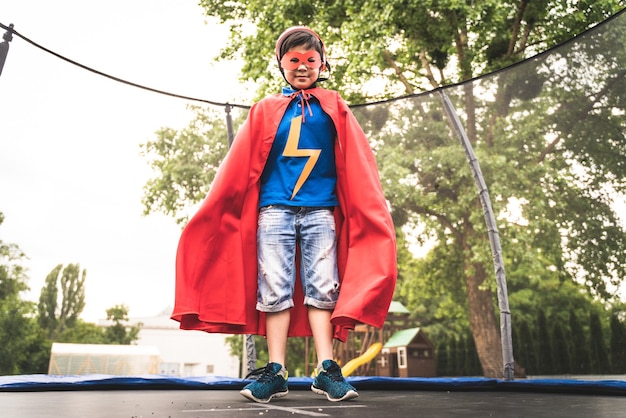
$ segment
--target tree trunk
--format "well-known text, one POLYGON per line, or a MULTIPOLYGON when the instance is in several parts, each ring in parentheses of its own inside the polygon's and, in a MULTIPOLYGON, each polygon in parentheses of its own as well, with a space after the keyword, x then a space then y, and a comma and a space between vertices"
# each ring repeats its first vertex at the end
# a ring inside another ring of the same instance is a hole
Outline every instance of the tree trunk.
POLYGON ((500 335, 499 328, 494 311, 493 294, 488 286, 483 286, 484 281, 489 277, 482 265, 474 263, 471 267, 475 274, 467 274, 466 279, 470 325, 475 342, 478 355, 483 371, 484 377, 502 378, 504 370, 500 335))

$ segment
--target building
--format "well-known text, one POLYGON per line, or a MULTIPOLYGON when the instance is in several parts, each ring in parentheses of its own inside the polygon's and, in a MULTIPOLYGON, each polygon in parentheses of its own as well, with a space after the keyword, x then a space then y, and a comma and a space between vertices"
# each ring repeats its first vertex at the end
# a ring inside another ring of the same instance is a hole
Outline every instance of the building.
POLYGON ((79 375, 102 374, 124 376, 150 374, 156 374, 158 370, 160 359, 159 353, 156 347, 149 346, 104 344, 86 344, 52 343, 48 375, 79 375))
MULTIPOLYGON (((229 346, 225 339, 229 335, 219 334, 212 334, 200 331, 179 330, 179 323, 173 320, 166 313, 158 316, 151 317, 131 318, 128 325, 135 326, 141 324, 141 328, 138 339, 135 344, 139 346, 148 346, 155 347, 160 355, 157 374, 185 377, 211 375, 229 377, 240 377, 240 359, 231 355, 229 346)), ((106 326, 112 323, 106 320, 100 320, 99 325, 106 326)))
POLYGON ((411 328, 410 312, 403 304, 392 300, 383 328, 377 329, 369 325, 359 324, 349 332, 347 342, 335 344, 336 359, 342 367, 343 375, 369 376, 373 375, 395 377, 431 377, 436 376, 436 365, 434 345, 420 328, 411 328))
POLYGON ((380 355, 378 367, 378 372, 380 376, 403 377, 432 377, 436 376, 436 362, 434 352, 434 345, 419 328, 411 328, 395 332, 388 341, 384 344, 380 355))

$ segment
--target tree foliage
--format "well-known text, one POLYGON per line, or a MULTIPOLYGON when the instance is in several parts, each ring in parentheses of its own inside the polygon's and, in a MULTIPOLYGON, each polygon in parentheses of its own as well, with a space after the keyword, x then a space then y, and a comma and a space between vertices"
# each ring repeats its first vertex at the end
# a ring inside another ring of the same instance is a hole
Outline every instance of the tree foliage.
POLYGON ((585 336, 584 329, 580 320, 582 316, 578 316, 572 308, 569 314, 569 325, 571 338, 572 352, 572 373, 579 374, 589 373, 590 369, 590 354, 588 340, 585 336))
POLYGON ((626 373, 626 318, 620 318, 620 315, 615 311, 610 318, 610 354, 611 372, 614 374, 621 374, 626 373))
POLYGON ((72 325, 74 326, 67 328, 55 337, 55 342, 81 344, 113 344, 114 342, 109 340, 102 326, 79 319, 72 325))
MULTIPOLYGON (((45 284, 41 291, 38 304, 22 299, 22 293, 29 290, 27 272, 23 264, 26 257, 17 245, 0 241, 0 375, 47 373, 52 342, 95 344, 130 344, 137 340, 141 325, 129 326, 123 323, 128 320, 128 307, 117 305, 107 310, 107 318, 113 321, 113 326, 105 329, 95 324, 83 321, 79 317, 85 305, 84 287, 86 278, 86 270, 81 270, 79 264, 57 265, 47 277, 45 284)), ((0 211, 0 226, 4 220, 4 215, 0 211)))
POLYGON ((42 328, 47 330, 49 338, 53 339, 75 325, 85 306, 85 291, 86 269, 81 272, 79 264, 69 264, 64 267, 60 263, 49 273, 46 279, 45 284, 41 291, 39 301, 39 322, 42 328))
POLYGON ((306 25, 316 30, 325 42, 333 72, 331 87, 340 89, 347 99, 387 97, 428 90, 436 86, 459 82, 498 69, 567 40, 617 12, 624 5, 618 0, 583 1, 561 0, 543 0, 536 2, 508 0, 461 1, 457 0, 379 0, 319 1, 302 4, 286 0, 274 2, 270 5, 260 0, 244 0, 224 2, 213 0, 200 0, 200 4, 209 16, 217 17, 231 28, 230 42, 222 50, 221 58, 243 58, 242 80, 255 80, 260 85, 259 94, 273 93, 283 81, 276 70, 274 47, 278 35, 289 26, 306 25), (372 79, 380 81, 382 88, 374 95, 362 88, 372 79), (552 24, 558 19, 559 25, 552 24))
MULTIPOLYGON (((28 290, 27 279, 24 268, 21 264, 22 260, 25 258, 25 254, 21 251, 17 245, 0 241, 0 255, 2 262, 0 266, 0 300, 7 300, 19 297, 20 292, 28 290)), ((0 211, 0 226, 4 221, 4 214, 0 211)))
POLYGON ((137 340, 142 324, 134 325, 128 325, 129 318, 128 315, 128 307, 124 305, 116 305, 113 307, 106 310, 107 320, 113 321, 113 324, 105 328, 105 336, 108 344, 118 344, 127 345, 131 344, 137 340))
MULTIPOLYGON (((554 306, 550 298, 559 297, 561 313, 553 316, 564 322, 569 309, 590 312, 591 296, 611 302, 613 289, 626 275, 626 236, 612 207, 614 192, 626 192, 626 129, 624 117, 626 86, 623 48, 609 51, 605 45, 623 45, 624 20, 615 20, 611 30, 587 34, 583 42, 573 43, 513 69, 448 89, 480 162, 495 209, 507 267, 512 313, 533 322, 537 306, 554 306), (512 209, 520 209, 520 217, 511 216, 512 209)), ((624 7, 620 0, 578 1, 565 0, 517 1, 354 0, 341 2, 228 1, 201 0, 206 12, 231 27, 231 42, 223 49, 222 58, 243 57, 242 79, 259 82, 258 96, 276 91, 283 82, 275 68, 274 43, 279 34, 290 25, 305 24, 318 31, 325 42, 333 72, 327 87, 337 88, 350 103, 410 94, 469 80, 516 63, 580 34, 624 7)), ((460 338, 467 327, 471 328, 485 376, 501 376, 500 336, 494 306, 493 266, 481 209, 466 158, 435 95, 420 95, 384 106, 359 107, 355 112, 375 148, 383 185, 396 226, 421 241, 433 241, 435 246, 424 260, 412 261, 405 248, 400 248, 398 297, 436 332, 451 325, 460 338)), ((201 127, 210 127, 197 141, 217 141, 204 148, 189 147, 174 131, 156 141, 170 147, 182 146, 190 150, 157 151, 152 157, 174 165, 155 167, 164 181, 145 190, 148 209, 168 213, 200 200, 225 149, 219 145, 218 129, 205 119, 201 127), (192 162, 197 167, 176 178, 177 168, 192 162), (193 150, 191 159, 181 156, 193 150)))
POLYGON ((589 316, 590 338, 589 342, 590 346, 590 361, 591 373, 600 374, 611 373, 610 365, 609 354, 605 337, 605 332, 599 313, 592 311, 589 316))
POLYGON ((219 165, 226 154, 228 147, 227 139, 228 135, 223 116, 214 110, 192 106, 191 109, 195 111, 195 117, 186 128, 179 131, 169 128, 162 128, 157 131, 155 140, 142 144, 142 154, 149 159, 151 168, 158 174, 144 185, 144 196, 142 200, 145 214, 160 212, 175 218, 178 223, 184 224, 188 217, 188 209, 205 197, 219 165))
MULTIPOLYGON (((26 271, 23 265, 26 256, 17 245, 0 241, 0 375, 7 374, 33 373, 47 370, 47 362, 50 345, 34 317, 36 310, 35 303, 22 300, 21 293, 28 290, 26 271)), ((0 211, 0 226, 4 220, 4 215, 0 211)))

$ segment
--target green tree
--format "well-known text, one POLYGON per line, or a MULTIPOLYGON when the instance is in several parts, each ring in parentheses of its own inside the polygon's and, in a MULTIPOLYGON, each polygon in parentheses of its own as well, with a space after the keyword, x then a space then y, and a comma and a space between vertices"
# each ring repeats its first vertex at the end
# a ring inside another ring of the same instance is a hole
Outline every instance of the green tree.
POLYGON ((0 300, 0 375, 39 373, 46 373, 48 369, 50 343, 47 339, 35 320, 31 319, 36 309, 34 304, 15 298, 0 300))
MULTIPOLYGON (((22 300, 20 293, 28 290, 26 271, 22 264, 26 255, 14 244, 6 243, 0 239, 0 374, 47 373, 48 365, 50 344, 36 321, 33 317, 36 311, 34 303, 22 300)), ((0 211, 0 226, 4 220, 4 214, 0 211)))
POLYGON ((213 109, 206 109, 191 105, 190 109, 195 111, 195 116, 188 126, 180 131, 162 127, 156 134, 157 138, 141 145, 142 154, 148 158, 150 166, 158 175, 148 181, 144 187, 144 196, 142 200, 145 215, 155 212, 160 212, 175 218, 178 223, 183 224, 188 220, 188 208, 204 198, 219 166, 228 149, 228 137, 223 115, 213 109))
POLYGON ((537 344, 536 342, 537 350, 537 360, 538 372, 542 374, 553 374, 552 363, 552 349, 548 331, 547 319, 543 310, 539 309, 537 312, 537 344))
POLYGON ((621 374, 626 372, 626 325, 619 317, 618 313, 613 313, 610 318, 610 328, 611 332, 610 347, 610 358, 612 373, 617 374, 621 374))
POLYGON ((412 313, 412 319, 425 328, 430 338, 434 341, 441 339, 447 339, 449 334, 454 334, 458 338, 463 335, 465 330, 469 329, 469 322, 467 316, 467 301, 464 297, 463 288, 455 281, 450 278, 463 277, 459 262, 460 254, 446 242, 436 246, 422 259, 413 259, 408 257, 403 238, 401 235, 398 240, 399 258, 399 275, 395 298, 403 303, 412 313))
POLYGON ((556 374, 567 374, 571 373, 571 366, 570 347, 569 340, 566 336, 566 332, 564 331, 562 323, 560 321, 553 323, 552 330, 552 343, 553 351, 552 356, 553 372, 556 374))
POLYGON ((468 353, 468 349, 466 344, 466 340, 465 336, 461 336, 458 340, 457 345, 457 361, 456 359, 457 367, 457 375, 464 376, 468 375, 469 365, 466 360, 468 353))
POLYGON ((569 322, 571 333, 572 357, 572 372, 576 374, 585 374, 590 372, 590 355, 587 341, 583 327, 575 311, 572 308, 569 313, 569 322))
MULTIPOLYGON (((305 345, 306 339, 303 337, 298 337, 296 338, 289 338, 287 344, 287 357, 286 362, 295 377, 303 374, 305 369, 305 345)), ((317 359, 313 354, 314 350, 312 340, 310 340, 311 343, 309 348, 314 364, 317 365, 317 359)), ((264 359, 268 357, 260 357, 264 359)), ((314 370, 310 369, 311 373, 314 370)))
POLYGON ((466 375, 475 376, 482 375, 482 372, 479 359, 476 351, 476 347, 474 343, 473 337, 470 331, 468 330, 465 337, 466 341, 467 351, 465 359, 466 375))
POLYGON ((82 344, 108 344, 115 343, 108 339, 104 329, 96 324, 83 321, 82 319, 78 319, 73 325, 72 327, 66 329, 55 337, 55 342, 82 344))
POLYGON ((449 364, 449 374, 452 376, 458 376, 459 374, 460 365, 458 363, 460 357, 459 354, 459 344, 456 335, 451 335, 448 341, 448 350, 449 358, 448 356, 449 364))
MULTIPOLYGON (((0 266, 0 300, 7 300, 13 298, 18 298, 20 293, 29 289, 27 282, 27 277, 24 268, 21 264, 26 255, 21 251, 17 245, 4 242, 0 239, 0 255, 2 262, 0 266)), ((4 214, 0 211, 0 226, 4 221, 4 214)))
POLYGON ((49 273, 46 279, 45 284, 41 291, 39 301, 39 322, 42 328, 47 330, 49 338, 53 340, 59 335, 68 329, 73 327, 76 323, 85 306, 85 291, 86 269, 81 272, 79 264, 69 264, 64 268, 62 264, 59 264, 49 273), (61 291, 59 295, 59 286, 61 291))
POLYGON ((609 356, 606 342, 605 340, 603 328, 599 314, 592 311, 589 316, 590 336, 589 344, 590 343, 591 374, 592 373, 602 374, 610 372, 609 356))
POLYGON ((128 325, 129 318, 128 315, 129 309, 124 305, 115 305, 115 306, 106 310, 107 320, 112 321, 113 324, 105 328, 105 337, 108 344, 115 344, 130 345, 138 339, 142 324, 134 325, 132 326, 128 325))
POLYGON ((449 376, 450 365, 449 360, 448 349, 448 345, 447 341, 443 340, 439 340, 436 347, 436 351, 437 355, 436 360, 437 375, 442 376, 449 376))
POLYGON ((513 342, 514 348, 514 352, 516 356, 516 365, 524 369, 527 374, 536 374, 537 366, 535 344, 536 340, 533 336, 527 321, 515 321, 513 328, 515 330, 513 342))
MULTIPOLYGON (((604 53, 603 45, 621 45, 624 29, 618 20, 612 30, 597 36, 590 34, 583 46, 567 48, 545 60, 538 59, 514 70, 460 86, 449 94, 464 118, 465 130, 477 154, 497 213, 504 213, 512 201, 523 209, 522 223, 504 217, 498 224, 510 272, 524 272, 513 276, 513 286, 521 291, 529 284, 536 290, 569 289, 561 283, 576 284, 575 278, 585 277, 585 289, 603 299, 611 298, 606 282, 618 283, 626 274, 623 258, 626 236, 612 208, 612 191, 624 192, 626 146, 623 96, 626 92, 623 72, 624 52, 604 53)), ((272 64, 275 38, 289 25, 306 24, 318 29, 330 53, 333 75, 327 86, 338 89, 351 102, 414 93, 469 79, 524 59, 579 34, 624 7, 619 0, 572 3, 568 0, 547 0, 539 2, 482 0, 471 2, 421 0, 367 1, 323 3, 263 2, 256 0, 221 2, 201 0, 208 16, 217 16, 231 27, 231 43, 223 49, 222 58, 243 57, 242 79, 259 81, 259 97, 283 83, 272 64), (244 32, 242 21, 253 22, 255 31, 244 32), (385 87, 377 92, 367 88, 373 81, 385 87)), ((407 307, 423 313, 422 307, 444 300, 449 311, 438 308, 439 320, 446 314, 470 326, 485 376, 502 376, 499 328, 494 307, 493 267, 482 212, 464 156, 443 114, 435 95, 356 112, 374 145, 387 198, 391 203, 396 226, 436 240, 435 257, 443 262, 430 264, 428 276, 436 280, 439 293, 416 296, 401 282, 398 291, 414 302, 407 307)), ((172 170, 162 171, 165 190, 187 190, 188 177, 169 182, 172 170)), ((167 212, 170 206, 157 201, 156 209, 167 212)), ((198 160, 214 160, 215 152, 198 160)), ((159 197, 160 187, 151 193, 159 197)))

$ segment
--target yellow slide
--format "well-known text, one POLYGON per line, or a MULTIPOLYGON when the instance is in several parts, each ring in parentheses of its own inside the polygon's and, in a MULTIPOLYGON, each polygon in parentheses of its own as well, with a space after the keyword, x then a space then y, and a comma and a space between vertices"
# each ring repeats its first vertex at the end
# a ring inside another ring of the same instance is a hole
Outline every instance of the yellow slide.
POLYGON ((358 367, 371 361, 376 357, 382 348, 382 344, 379 342, 373 344, 367 349, 365 353, 360 356, 353 359, 346 363, 342 368, 342 373, 344 377, 348 376, 354 372, 358 367))

